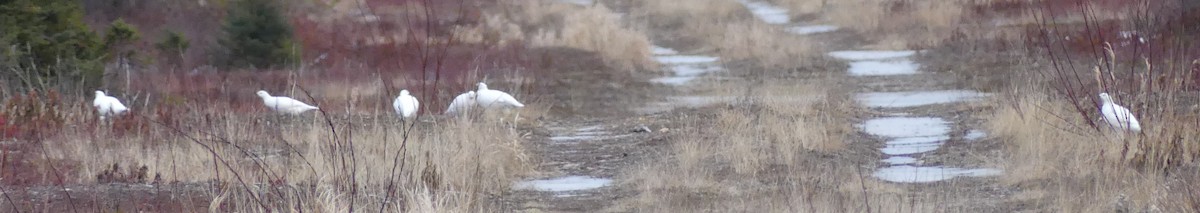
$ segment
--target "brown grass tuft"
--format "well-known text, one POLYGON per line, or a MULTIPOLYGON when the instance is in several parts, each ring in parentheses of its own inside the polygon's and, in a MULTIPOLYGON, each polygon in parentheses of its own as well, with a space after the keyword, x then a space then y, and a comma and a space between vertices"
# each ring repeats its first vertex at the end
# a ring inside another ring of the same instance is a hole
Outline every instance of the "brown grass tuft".
POLYGON ((642 32, 631 26, 616 13, 602 5, 583 7, 560 2, 546 1, 519 1, 505 4, 501 10, 486 16, 484 28, 481 39, 485 41, 495 40, 504 41, 520 38, 535 46, 562 46, 597 52, 612 66, 631 71, 650 68, 657 65, 650 58, 650 41, 642 32))
POLYGON ((759 22, 751 22, 739 24, 730 24, 722 31, 724 35, 720 41, 716 42, 719 46, 721 56, 726 60, 751 60, 764 67, 770 69, 789 68, 805 66, 810 60, 796 60, 803 58, 809 58, 815 55, 813 45, 807 37, 792 35, 783 31, 778 27, 759 22))
POLYGON ((1190 142, 1178 147, 1170 147, 1170 140, 1176 139, 1195 141, 1194 125, 1167 120, 1143 125, 1155 127, 1145 130, 1147 135, 1120 134, 1110 131, 1097 132, 1080 119, 1074 108, 1053 96, 1038 92, 1023 92, 1013 100, 1016 104, 1000 109, 990 120, 988 127, 1003 138, 1007 162, 1003 183, 1024 188, 1025 201, 1046 206, 1048 210, 1066 212, 1189 212, 1196 211, 1196 201, 1189 198, 1198 187, 1186 180, 1197 178, 1193 166, 1175 167, 1165 167, 1166 161, 1155 162, 1149 159, 1169 159, 1173 162, 1193 162, 1199 147, 1190 142), (1169 139, 1159 135, 1176 135, 1169 139), (1159 158, 1168 156, 1179 156, 1174 158, 1159 158))
POLYGON ((678 134, 671 138, 662 160, 653 160, 629 173, 625 183, 638 190, 639 195, 624 201, 617 211, 774 211, 797 212, 859 212, 882 206, 901 206, 906 209, 931 210, 932 206, 927 206, 917 199, 897 195, 900 190, 872 179, 869 169, 845 159, 870 160, 872 155, 859 153, 846 143, 848 134, 854 131, 841 109, 853 103, 843 96, 831 96, 826 84, 806 82, 777 82, 754 86, 746 97, 735 102, 732 106, 719 108, 688 121, 678 134), (868 198, 869 203, 863 201, 864 196, 868 198))

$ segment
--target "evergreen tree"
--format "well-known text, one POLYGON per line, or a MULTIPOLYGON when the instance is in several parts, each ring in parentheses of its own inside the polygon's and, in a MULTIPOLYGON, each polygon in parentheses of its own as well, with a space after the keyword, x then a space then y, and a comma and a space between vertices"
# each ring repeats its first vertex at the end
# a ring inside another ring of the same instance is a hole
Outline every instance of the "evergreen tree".
POLYGON ((226 35, 220 42, 227 52, 226 65, 237 67, 250 67, 265 68, 282 65, 296 58, 295 50, 292 41, 292 33, 291 29, 273 0, 237 0, 231 8, 223 28, 226 35))
POLYGON ((190 46, 190 42, 185 38, 183 34, 173 31, 167 30, 163 39, 154 45, 161 55, 166 58, 173 68, 179 68, 182 66, 184 54, 190 46))
POLYGON ((108 51, 107 60, 116 62, 117 68, 116 72, 122 72, 124 77, 125 87, 127 90, 131 85, 132 80, 131 75, 131 60, 136 52, 132 44, 140 38, 140 34, 135 27, 124 22, 123 19, 117 19, 111 23, 105 35, 103 47, 108 51))
POLYGON ((134 53, 133 49, 130 45, 134 42, 140 39, 140 32, 133 26, 128 24, 121 19, 117 19, 111 23, 111 24, 105 35, 104 49, 110 52, 108 58, 116 58, 120 60, 124 60, 132 57, 134 53))
POLYGON ((99 37, 82 22, 83 12, 77 0, 2 0, 0 4, 0 69, 5 69, 0 75, 3 79, 14 79, 22 85, 39 88, 43 88, 63 84, 85 83, 85 87, 96 85, 102 73, 101 58, 103 54, 99 37))

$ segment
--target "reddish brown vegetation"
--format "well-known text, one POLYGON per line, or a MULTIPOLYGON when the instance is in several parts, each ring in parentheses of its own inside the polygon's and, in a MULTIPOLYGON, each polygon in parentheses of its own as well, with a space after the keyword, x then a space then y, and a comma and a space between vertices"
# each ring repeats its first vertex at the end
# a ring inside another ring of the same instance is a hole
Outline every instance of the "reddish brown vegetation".
POLYGON ((3 130, 1 140, 18 139, 27 140, 53 134, 61 129, 64 123, 64 118, 60 98, 57 92, 51 91, 44 94, 36 92, 30 92, 24 95, 18 95, 8 99, 3 102, 3 111, 0 111, 0 130, 3 130))

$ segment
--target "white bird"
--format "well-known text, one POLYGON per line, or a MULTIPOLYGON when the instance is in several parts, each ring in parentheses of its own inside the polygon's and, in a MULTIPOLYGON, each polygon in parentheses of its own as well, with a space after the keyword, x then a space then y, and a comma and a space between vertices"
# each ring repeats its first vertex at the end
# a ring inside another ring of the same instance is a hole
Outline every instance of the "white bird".
POLYGON ((476 104, 476 91, 468 91, 470 92, 463 93, 455 97, 453 101, 450 104, 445 113, 451 115, 455 115, 467 112, 473 108, 476 104))
POLYGON ((1128 109, 1115 103, 1110 95, 1106 93, 1100 93, 1099 95, 1103 103, 1101 107, 1101 112, 1103 116, 1103 119, 1113 127, 1118 129, 1129 130, 1135 132, 1140 132, 1141 128, 1138 120, 1128 109))
POLYGON ((476 97, 477 104, 487 109, 506 108, 520 108, 525 106, 512 96, 505 92, 497 90, 490 90, 485 83, 481 82, 477 84, 478 88, 476 92, 477 98, 476 97))
POLYGON ((410 95, 409 90, 401 90, 399 96, 395 99, 393 103, 393 107, 398 115, 404 118, 409 118, 415 115, 419 108, 419 102, 414 96, 410 95))
POLYGON ((277 112, 295 115, 311 110, 318 109, 318 108, 307 104, 289 97, 279 96, 271 96, 265 91, 261 90, 256 93, 262 99, 265 106, 277 112))
POLYGON ((124 105, 117 99, 113 97, 107 96, 103 91, 99 91, 95 91, 95 98, 93 102, 93 105, 97 110, 100 115, 100 119, 103 120, 110 116, 123 114, 125 112, 129 109, 124 105))

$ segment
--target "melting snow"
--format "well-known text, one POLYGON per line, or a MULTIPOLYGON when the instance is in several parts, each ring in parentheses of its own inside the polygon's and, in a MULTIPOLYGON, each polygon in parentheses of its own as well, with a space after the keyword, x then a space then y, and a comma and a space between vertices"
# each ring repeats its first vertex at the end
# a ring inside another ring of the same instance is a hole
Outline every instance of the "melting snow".
POLYGON ((667 56, 658 56, 654 58, 659 62, 665 64, 673 64, 696 63, 713 63, 718 61, 718 57, 705 56, 687 55, 671 55, 667 56))
POLYGON ((987 135, 988 134, 980 130, 971 130, 962 138, 967 141, 971 141, 981 139, 986 137, 987 135))
POLYGON ((740 0, 739 2, 745 5, 751 12, 753 14, 760 19, 769 24, 782 24, 787 23, 791 20, 786 9, 774 6, 770 4, 763 2, 752 2, 745 0, 740 0))
POLYGON ((892 156, 888 158, 881 161, 893 165, 909 164, 913 164, 917 162, 918 161, 914 158, 910 157, 898 156, 892 156))
POLYGON ((853 76, 873 76, 896 75, 903 75, 916 74, 919 67, 916 63, 910 60, 898 60, 894 61, 856 61, 850 63, 849 73, 853 76))
POLYGON ((588 6, 593 5, 594 2, 591 0, 559 0, 559 1, 567 3, 585 6, 588 6))
POLYGON ((859 126, 867 133, 883 137, 898 138, 933 136, 944 136, 948 134, 950 130, 948 122, 941 118, 931 117, 887 117, 868 120, 859 126))
POLYGON ((603 187, 611 184, 612 180, 605 178, 596 178, 584 176, 567 176, 553 179, 525 181, 516 183, 514 187, 520 189, 530 189, 540 191, 559 192, 583 190, 593 189, 603 187))
POLYGON ((839 28, 838 26, 826 25, 809 25, 807 26, 797 26, 786 28, 785 31, 795 34, 802 35, 830 32, 838 30, 839 28))
POLYGON ((899 165, 882 168, 875 172, 874 176, 885 181, 905 183, 924 183, 941 181, 964 176, 972 177, 991 176, 1000 174, 1000 171, 995 169, 968 169, 941 167, 940 166, 930 167, 923 167, 904 165, 899 165))
POLYGON ((836 51, 828 53, 830 56, 841 59, 846 60, 851 60, 855 61, 862 60, 878 60, 912 56, 915 54, 915 51, 909 50, 904 50, 902 51, 836 51))
POLYGON ((672 55, 677 54, 679 53, 675 50, 655 45, 651 47, 652 54, 657 55, 672 55))
POLYGON ((936 104, 940 104, 957 102, 969 99, 975 99, 988 96, 988 94, 974 91, 964 90, 945 90, 941 91, 927 91, 905 92, 886 92, 862 93, 857 95, 857 100, 867 107, 880 107, 885 108, 908 107, 936 104))

